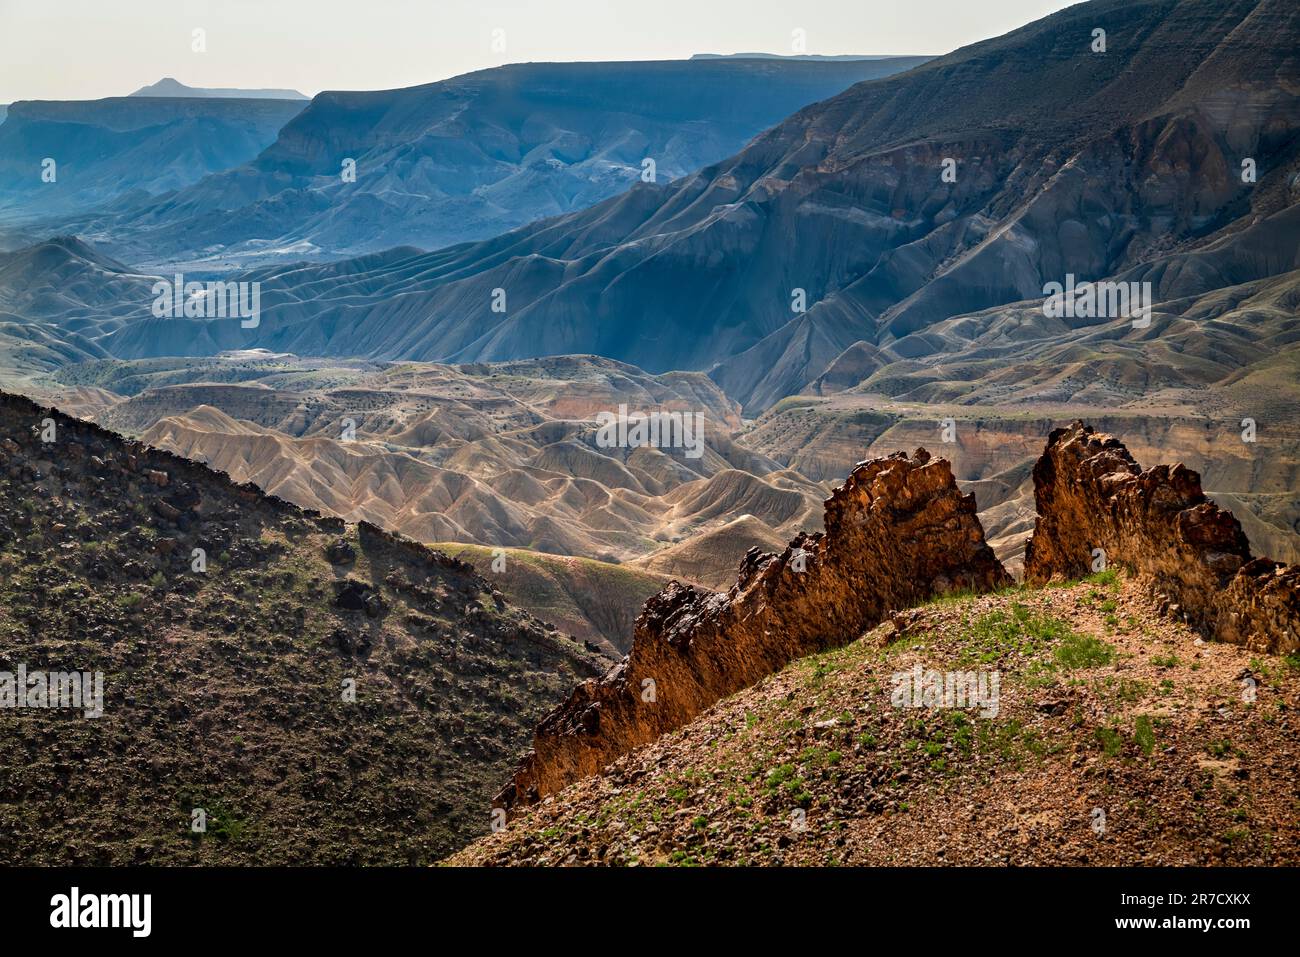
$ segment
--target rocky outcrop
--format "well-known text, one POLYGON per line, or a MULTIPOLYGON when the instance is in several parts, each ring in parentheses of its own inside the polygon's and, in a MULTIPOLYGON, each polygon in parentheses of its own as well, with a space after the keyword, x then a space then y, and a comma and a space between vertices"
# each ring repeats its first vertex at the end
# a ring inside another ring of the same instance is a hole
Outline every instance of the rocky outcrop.
POLYGON ((743 562, 738 580, 726 594, 714 594, 674 582, 649 601, 638 620, 630 655, 604 678, 585 682, 538 726, 532 750, 496 802, 504 808, 530 803, 576 779, 596 773, 619 756, 687 722, 721 698, 757 682, 795 658, 853 640, 889 613, 953 590, 989 591, 1011 581, 985 541, 973 497, 959 492, 948 462, 920 450, 912 458, 900 453, 859 464, 825 504, 825 533, 801 534, 779 555, 750 550, 743 562))
POLYGON ((1166 611, 1183 618, 1207 636, 1257 650, 1286 654, 1300 647, 1300 567, 1253 557, 1238 519, 1206 499, 1198 473, 1179 465, 1159 465, 1142 471, 1121 441, 1079 423, 1051 432, 1046 450, 1033 471, 1038 520, 1026 554, 1026 580, 1032 583, 1077 578, 1099 567, 1102 559, 1110 566, 1120 566, 1146 579, 1166 611))

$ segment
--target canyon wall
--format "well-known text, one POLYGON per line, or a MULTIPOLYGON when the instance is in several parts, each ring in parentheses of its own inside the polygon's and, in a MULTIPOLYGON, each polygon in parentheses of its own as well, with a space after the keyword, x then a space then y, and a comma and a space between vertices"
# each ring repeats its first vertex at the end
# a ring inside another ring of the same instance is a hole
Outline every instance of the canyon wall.
POLYGON ((1180 465, 1161 465, 1142 470, 1121 441, 1077 422, 1052 432, 1033 473, 1038 520, 1026 552, 1025 577, 1029 583, 1078 578, 1092 571, 1101 549, 1108 567, 1119 566, 1146 579, 1166 613, 1181 617, 1208 637, 1282 655, 1300 648, 1300 567, 1253 556, 1239 520, 1207 499, 1198 474, 1180 465))
POLYGON ((960 493, 948 462, 919 449, 912 458, 900 453, 859 464, 825 504, 825 533, 801 534, 779 555, 751 550, 743 561, 737 583, 725 594, 710 593, 674 582, 648 602, 637 622, 631 654, 604 678, 587 680, 539 725, 531 751, 495 803, 504 808, 531 803, 581 777, 597 774, 614 759, 686 723, 721 698, 749 686, 798 657, 852 641, 891 612, 953 590, 988 591, 1010 583, 1009 577, 986 543, 973 496, 960 493))

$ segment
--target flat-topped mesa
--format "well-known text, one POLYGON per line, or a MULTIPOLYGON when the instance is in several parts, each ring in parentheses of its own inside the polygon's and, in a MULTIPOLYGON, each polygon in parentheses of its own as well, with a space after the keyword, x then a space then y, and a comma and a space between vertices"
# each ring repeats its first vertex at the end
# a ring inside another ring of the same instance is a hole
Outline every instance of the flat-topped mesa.
POLYGON ((1207 636, 1255 650, 1286 654, 1300 647, 1300 567, 1253 557, 1239 521, 1205 497, 1198 474, 1180 465, 1159 465, 1142 471, 1121 441, 1077 422, 1050 434, 1045 452, 1033 469, 1038 520, 1026 553, 1025 578, 1030 583, 1079 578, 1092 572, 1097 557, 1147 579, 1153 594, 1163 596, 1161 603, 1207 636))
POLYGON ((948 462, 919 449, 912 458, 900 453, 859 464, 825 504, 825 533, 798 535, 780 555, 751 550, 742 562, 738 582, 725 594, 712 594, 674 581, 647 602, 636 624, 631 654, 603 678, 587 680, 537 727, 533 749, 495 802, 502 808, 531 803, 582 777, 594 775, 623 754, 685 724, 720 699, 755 683, 798 657, 852 641, 891 613, 953 590, 989 591, 1012 581, 986 543, 973 496, 960 493, 948 462))

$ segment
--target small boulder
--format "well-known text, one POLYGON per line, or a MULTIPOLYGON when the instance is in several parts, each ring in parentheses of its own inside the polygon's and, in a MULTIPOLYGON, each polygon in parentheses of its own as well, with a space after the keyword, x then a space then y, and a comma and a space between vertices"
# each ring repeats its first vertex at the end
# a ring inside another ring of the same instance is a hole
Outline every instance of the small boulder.
POLYGON ((359 611, 364 610, 369 617, 378 617, 385 611, 382 597, 366 584, 352 579, 348 579, 342 582, 334 583, 337 591, 334 603, 337 607, 347 610, 359 611))
POLYGON ((361 653, 363 654, 370 649, 372 644, 370 638, 363 633, 355 633, 341 627, 334 629, 330 636, 330 640, 345 654, 351 655, 361 653))
POLYGON ((181 517, 181 512, 167 502, 160 499, 154 501, 153 506, 155 512, 161 517, 171 522, 174 522, 181 517))
POLYGON ((352 565, 356 560, 356 552, 352 545, 344 539, 337 539, 330 544, 326 550, 327 559, 334 565, 352 565))

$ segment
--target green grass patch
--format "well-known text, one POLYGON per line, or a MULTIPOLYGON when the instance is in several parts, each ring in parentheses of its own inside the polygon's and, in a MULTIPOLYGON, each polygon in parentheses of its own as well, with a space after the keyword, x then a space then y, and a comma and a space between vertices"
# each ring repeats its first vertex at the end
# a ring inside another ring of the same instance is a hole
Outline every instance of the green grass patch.
POLYGON ((1098 727, 1093 734, 1107 757, 1117 757, 1123 752, 1124 738, 1117 728, 1109 727, 1098 727))
POLYGON ((1085 583, 1107 587, 1116 586, 1119 582, 1119 575, 1117 571, 1111 567, 1103 571, 1095 573, 1083 579, 1085 583))
POLYGON ((1068 630, 1053 650, 1053 660, 1064 669, 1069 670, 1107 665, 1113 662, 1115 655, 1115 650, 1113 646, 1091 635, 1080 635, 1068 630))
POLYGON ((1140 715, 1135 719, 1134 740, 1145 755, 1151 755, 1155 747, 1155 730, 1149 715, 1140 715))
POLYGON ((1047 645, 1064 639, 1072 634, 1067 622, 1039 613, 1019 602, 1013 602, 1009 609, 997 609, 986 613, 970 623, 961 639, 963 644, 962 663, 991 663, 1009 654, 1035 655, 1047 645))

